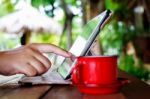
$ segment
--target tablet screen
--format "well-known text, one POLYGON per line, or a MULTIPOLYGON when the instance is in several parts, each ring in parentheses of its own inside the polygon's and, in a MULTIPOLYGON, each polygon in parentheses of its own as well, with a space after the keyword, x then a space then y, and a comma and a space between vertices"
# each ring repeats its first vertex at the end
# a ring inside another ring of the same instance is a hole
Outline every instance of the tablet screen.
MULTIPOLYGON (((111 14, 110 10, 107 10, 103 12, 88 22, 84 27, 82 31, 77 38, 69 51, 70 52, 74 54, 76 56, 83 56, 87 55, 92 45, 92 44, 95 40, 97 36, 100 32, 100 30, 103 26, 104 24, 110 16, 111 14)), ((73 62, 71 60, 66 58, 63 58, 58 61, 57 59, 57 64, 59 64, 58 70, 59 74, 61 74, 62 77, 65 78, 69 75, 70 75, 70 73, 72 69, 76 62, 76 58, 73 62)))

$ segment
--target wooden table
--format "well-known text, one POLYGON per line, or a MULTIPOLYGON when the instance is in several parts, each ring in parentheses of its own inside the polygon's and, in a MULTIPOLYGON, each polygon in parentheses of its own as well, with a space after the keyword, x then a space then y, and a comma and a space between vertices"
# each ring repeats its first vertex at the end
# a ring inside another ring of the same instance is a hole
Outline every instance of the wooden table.
POLYGON ((131 82, 131 83, 124 85, 121 89, 119 93, 112 94, 106 95, 89 95, 80 93, 77 88, 73 87, 74 86, 64 85, 55 85, 51 86, 49 85, 45 85, 27 86, 12 85, 6 86, 1 86, 0 89, 0 99, 150 99, 150 86, 142 81, 133 76, 130 75, 124 72, 120 71, 119 72, 119 77, 128 78, 131 82))

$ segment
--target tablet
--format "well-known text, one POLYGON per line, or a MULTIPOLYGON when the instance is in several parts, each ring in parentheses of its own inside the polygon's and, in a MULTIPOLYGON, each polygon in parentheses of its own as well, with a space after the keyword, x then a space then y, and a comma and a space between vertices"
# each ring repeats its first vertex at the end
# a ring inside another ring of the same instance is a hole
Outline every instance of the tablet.
MULTIPOLYGON (((74 54, 76 56, 85 56, 89 54, 90 53, 90 49, 96 38, 99 34, 101 29, 102 29, 104 25, 110 17, 112 13, 111 12, 110 10, 107 10, 103 12, 96 17, 89 21, 84 27, 82 32, 77 38, 69 51, 70 52, 74 54)), ((60 63, 58 68, 58 72, 64 79, 68 79, 72 76, 71 75, 72 70, 76 63, 77 59, 75 58, 72 63, 69 59, 68 60, 67 58, 62 60, 60 61, 59 59, 58 63, 60 63)))

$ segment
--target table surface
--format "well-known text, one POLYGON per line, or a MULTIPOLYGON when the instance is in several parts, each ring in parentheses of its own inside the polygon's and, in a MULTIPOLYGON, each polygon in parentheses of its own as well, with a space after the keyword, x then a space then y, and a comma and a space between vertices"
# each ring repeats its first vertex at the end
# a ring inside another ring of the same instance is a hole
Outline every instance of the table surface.
POLYGON ((13 85, 1 86, 0 89, 0 99, 150 99, 150 86, 142 81, 133 76, 126 73, 122 71, 119 71, 118 76, 121 77, 126 78, 130 80, 130 83, 123 86, 118 93, 113 94, 101 95, 92 95, 84 94, 80 93, 76 87, 69 85, 44 85, 26 86, 13 85))

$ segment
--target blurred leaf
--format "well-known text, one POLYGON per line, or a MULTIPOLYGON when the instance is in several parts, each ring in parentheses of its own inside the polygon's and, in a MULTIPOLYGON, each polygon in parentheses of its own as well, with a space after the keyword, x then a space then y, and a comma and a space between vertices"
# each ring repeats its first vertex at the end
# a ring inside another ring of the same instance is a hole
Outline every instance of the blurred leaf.
POLYGON ((137 77, 141 79, 147 80, 149 76, 149 72, 146 70, 144 68, 143 64, 141 60, 138 60, 138 62, 137 66, 135 66, 135 62, 132 55, 121 55, 119 59, 119 67, 120 69, 125 71, 131 74, 136 76, 137 77))
POLYGON ((43 43, 51 43, 57 45, 58 45, 59 40, 59 36, 58 36, 54 34, 44 33, 39 34, 35 33, 32 33, 32 38, 31 39, 32 41, 30 42, 43 43))
POLYGON ((114 2, 114 0, 105 0, 105 5, 107 9, 111 9, 111 10, 115 11, 120 8, 120 4, 119 6, 118 2, 114 2))
POLYGON ((40 6, 46 6, 54 3, 56 1, 54 0, 31 0, 31 3, 33 6, 38 8, 40 6))
POLYGON ((11 0, 4 0, 0 1, 3 3, 0 5, 0 16, 3 16, 14 11, 14 6, 11 2, 11 0))
POLYGON ((65 0, 67 4, 76 5, 76 1, 78 0, 65 0))
POLYGON ((105 0, 105 5, 106 9, 109 9, 115 12, 114 13, 113 15, 115 15, 113 17, 117 18, 119 20, 128 20, 128 18, 133 14, 129 13, 131 12, 128 8, 128 0, 123 0, 125 1, 119 0, 105 0))
POLYGON ((14 48, 19 45, 20 45, 20 41, 19 36, 10 34, 2 33, 0 31, 0 48, 1 52, 3 50, 8 50, 14 48))

